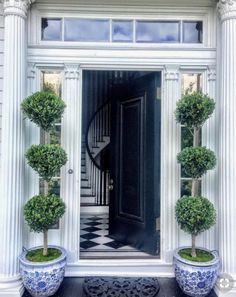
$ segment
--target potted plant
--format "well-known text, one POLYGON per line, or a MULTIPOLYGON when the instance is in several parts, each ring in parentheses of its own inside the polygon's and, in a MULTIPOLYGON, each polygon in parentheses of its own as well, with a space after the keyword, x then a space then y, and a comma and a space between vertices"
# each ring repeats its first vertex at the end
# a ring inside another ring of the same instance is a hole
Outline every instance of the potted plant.
POLYGON ((64 150, 58 145, 54 144, 50 144, 50 132, 54 127, 55 123, 60 120, 65 108, 64 102, 57 96, 51 92, 38 92, 25 99, 22 103, 22 109, 25 116, 40 127, 44 134, 45 144, 33 145, 26 151, 26 158, 30 166, 38 173, 40 178, 44 181, 44 192, 31 198, 24 206, 24 217, 30 228, 34 232, 43 233, 43 247, 35 247, 28 250, 24 250, 20 257, 20 268, 21 274, 25 288, 29 291, 32 296, 51 296, 57 291, 64 277, 66 261, 66 250, 57 246, 48 246, 48 231, 50 227, 58 223, 59 219, 63 216, 66 207, 62 199, 58 196, 50 192, 49 184, 53 177, 59 173, 61 167, 67 162, 67 156, 64 150))
POLYGON ((200 92, 184 95, 177 104, 177 108, 175 113, 177 122, 189 129, 193 136, 193 146, 185 148, 178 154, 177 158, 182 167, 182 169, 187 176, 191 178, 192 182, 191 196, 184 196, 178 200, 175 208, 176 218, 180 228, 191 235, 192 243, 192 247, 183 247, 176 250, 174 254, 174 266, 176 279, 180 287, 187 295, 195 297, 202 297, 208 295, 214 286, 218 275, 220 263, 219 257, 217 251, 210 251, 204 248, 196 247, 196 236, 212 227, 216 221, 216 211, 212 203, 207 198, 200 196, 200 178, 209 170, 213 169, 216 164, 216 158, 214 152, 206 148, 201 146, 200 135, 201 128, 205 122, 213 113, 215 106, 214 101, 206 95, 200 92))

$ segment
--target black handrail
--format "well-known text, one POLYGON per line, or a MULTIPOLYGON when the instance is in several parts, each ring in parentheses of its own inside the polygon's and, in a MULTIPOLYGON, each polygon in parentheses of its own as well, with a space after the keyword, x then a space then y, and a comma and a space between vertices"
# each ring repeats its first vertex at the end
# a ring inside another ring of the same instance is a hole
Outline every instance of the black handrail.
POLYGON ((90 128, 93 122, 97 115, 111 100, 111 98, 109 98, 101 105, 93 115, 90 120, 86 131, 86 135, 85 139, 86 149, 88 153, 89 157, 96 168, 97 168, 102 171, 104 171, 104 170, 101 165, 97 164, 97 163, 90 150, 89 143, 89 139, 88 139, 90 128))

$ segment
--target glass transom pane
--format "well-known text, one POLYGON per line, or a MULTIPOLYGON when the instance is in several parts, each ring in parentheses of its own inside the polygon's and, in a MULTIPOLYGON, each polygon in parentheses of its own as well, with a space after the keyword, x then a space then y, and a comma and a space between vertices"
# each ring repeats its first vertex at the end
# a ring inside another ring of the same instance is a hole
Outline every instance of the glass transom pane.
POLYGON ((117 42, 132 42, 133 40, 133 21, 120 21, 116 20, 112 22, 112 41, 117 42))
POLYGON ((178 21, 173 21, 169 22, 165 21, 137 21, 136 26, 136 40, 137 42, 166 43, 172 43, 179 42, 180 40, 180 36, 179 32, 180 30, 180 26, 178 21))
POLYGON ((190 94, 197 91, 201 91, 202 89, 202 74, 200 73, 184 73, 186 74, 182 74, 182 94, 190 94))
POLYGON ((42 24, 41 22, 42 30, 42 40, 48 40, 57 41, 62 39, 61 33, 62 21, 61 19, 54 19, 42 18, 42 24))
POLYGON ((109 42, 110 32, 109 20, 87 19, 70 18, 66 18, 65 21, 65 41, 73 41, 94 42, 109 42))
POLYGON ((183 35, 183 42, 186 43, 202 43, 203 28, 203 24, 202 21, 185 21, 183 27, 184 34, 183 35))

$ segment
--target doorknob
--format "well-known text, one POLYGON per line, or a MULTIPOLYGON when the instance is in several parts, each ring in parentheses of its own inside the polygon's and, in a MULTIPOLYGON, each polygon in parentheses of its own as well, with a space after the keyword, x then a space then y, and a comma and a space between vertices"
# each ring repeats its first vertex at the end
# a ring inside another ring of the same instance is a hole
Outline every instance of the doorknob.
POLYGON ((109 185, 108 187, 109 191, 112 191, 114 189, 113 185, 109 185))
POLYGON ((110 179, 110 184, 108 186, 109 191, 112 191, 114 188, 113 183, 114 185, 114 180, 112 179, 110 179))

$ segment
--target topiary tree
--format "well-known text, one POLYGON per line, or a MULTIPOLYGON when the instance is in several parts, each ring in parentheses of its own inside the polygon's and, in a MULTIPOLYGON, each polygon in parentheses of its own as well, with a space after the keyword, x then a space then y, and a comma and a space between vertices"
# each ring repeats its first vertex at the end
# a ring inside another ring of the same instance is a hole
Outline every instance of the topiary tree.
POLYGON ((61 198, 53 194, 44 195, 40 194, 40 195, 35 196, 28 201, 24 207, 24 216, 31 230, 32 231, 40 233, 43 232, 44 236, 44 242, 43 255, 47 257, 48 249, 48 240, 47 231, 52 225, 56 224, 61 217, 62 217, 65 212, 65 204, 61 198))
POLYGON ((63 100, 55 94, 51 92, 46 92, 37 92, 23 100, 21 106, 23 113, 29 120, 33 122, 45 131, 50 131, 59 120, 60 120, 66 106, 63 100))
POLYGON ((48 229, 61 218, 65 211, 65 204, 59 196, 49 193, 49 183, 54 176, 59 172, 61 167, 66 164, 67 160, 66 152, 58 145, 50 144, 50 134, 56 123, 60 120, 65 108, 65 104, 62 99, 52 92, 47 92, 38 92, 28 97, 23 101, 21 106, 24 114, 26 117, 40 127, 45 132, 45 144, 33 145, 26 151, 26 158, 29 164, 39 175, 44 181, 44 193, 33 197, 27 202, 24 208, 24 216, 32 231, 39 232, 43 232, 44 236, 43 252, 43 256, 48 256, 48 229))
POLYGON ((181 228, 181 229, 190 234, 196 236, 205 231, 215 224, 216 220, 216 212, 214 207, 212 203, 206 198, 199 196, 191 197, 193 196, 184 196, 178 200, 176 206, 176 215, 177 221, 181 228))
POLYGON ((199 196, 199 179, 209 170, 213 169, 216 164, 216 158, 214 152, 205 147, 201 147, 200 138, 200 130, 204 123, 213 113, 215 106, 215 101, 208 96, 200 92, 195 92, 193 93, 184 95, 177 104, 175 115, 177 122, 190 130, 193 135, 193 146, 183 149, 177 156, 177 160, 181 165, 183 170, 192 180, 192 192, 190 197, 185 196, 179 199, 176 205, 176 209, 175 209, 177 221, 181 228, 192 235, 192 249, 191 253, 192 257, 196 258, 196 236, 200 233, 210 228, 215 223, 216 217, 216 212, 212 203, 205 198, 199 196))

